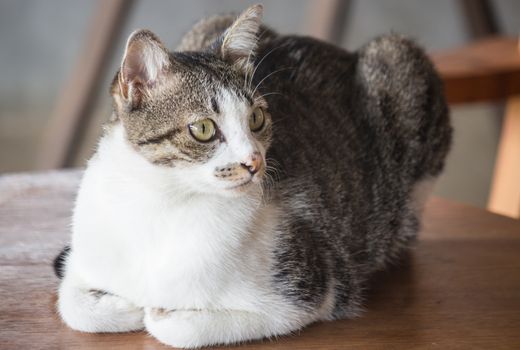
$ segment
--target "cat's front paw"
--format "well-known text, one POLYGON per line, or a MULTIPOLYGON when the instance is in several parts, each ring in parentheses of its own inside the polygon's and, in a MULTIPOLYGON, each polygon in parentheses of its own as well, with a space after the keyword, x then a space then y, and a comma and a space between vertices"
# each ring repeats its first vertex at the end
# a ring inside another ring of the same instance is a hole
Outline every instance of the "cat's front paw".
POLYGON ((100 290, 76 288, 65 285, 60 289, 58 304, 59 313, 66 324, 70 327, 76 330, 86 332, 123 332, 140 330, 144 328, 143 320, 144 312, 142 308, 136 306, 132 303, 121 297, 100 290))
POLYGON ((297 328, 285 329, 265 315, 247 311, 233 310, 200 310, 194 309, 170 310, 146 308, 144 321, 147 331, 163 343, 174 347, 185 348, 197 348, 221 344, 231 344, 286 333, 297 328))
POLYGON ((161 342, 167 345, 180 348, 196 348, 209 345, 208 340, 208 333, 212 333, 212 329, 207 327, 208 323, 203 314, 203 311, 193 310, 168 310, 160 308, 147 308, 145 311, 144 323, 147 331, 161 342))

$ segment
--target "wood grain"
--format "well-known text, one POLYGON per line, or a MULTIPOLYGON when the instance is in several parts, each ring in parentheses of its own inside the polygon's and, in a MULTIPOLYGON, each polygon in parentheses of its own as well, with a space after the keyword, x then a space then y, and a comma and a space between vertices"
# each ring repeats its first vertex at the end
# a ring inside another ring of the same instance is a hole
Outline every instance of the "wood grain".
MULTIPOLYGON (((256 342, 234 348, 256 349, 520 349, 520 222, 463 205, 433 198, 427 206, 424 227, 417 245, 399 265, 374 277, 367 295, 366 312, 358 319, 315 324, 294 335, 271 341, 256 342)), ((50 265, 53 257, 68 240, 68 226, 72 203, 80 172, 71 171, 31 175, 0 176, 0 349, 167 349, 145 333, 121 334, 84 334, 70 330, 61 323, 55 312, 57 280, 54 276, 50 265)))

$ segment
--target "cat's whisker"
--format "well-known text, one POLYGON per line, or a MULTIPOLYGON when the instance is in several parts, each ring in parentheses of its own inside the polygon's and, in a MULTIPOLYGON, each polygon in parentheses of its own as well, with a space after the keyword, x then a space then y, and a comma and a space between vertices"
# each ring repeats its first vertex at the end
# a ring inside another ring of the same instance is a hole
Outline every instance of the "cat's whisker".
POLYGON ((277 168, 280 167, 280 162, 273 158, 266 158, 267 167, 270 168, 272 168, 278 170, 277 168), (271 165, 272 164, 274 165, 271 165))
POLYGON ((278 173, 278 168, 277 168, 274 166, 266 166, 266 170, 269 171, 271 171, 276 174, 278 173))
POLYGON ((275 183, 271 175, 266 171, 264 180, 262 183, 262 192, 263 202, 267 204, 270 200, 275 183))
POLYGON ((275 125, 289 118, 288 116, 286 117, 274 120, 271 121, 272 125, 275 125))
POLYGON ((295 69, 294 67, 283 67, 285 68, 281 68, 272 72, 267 75, 256 85, 254 91, 253 89, 252 96, 256 92, 259 86, 268 78, 277 73, 284 71, 284 70, 295 69))
POLYGON ((269 186, 270 188, 274 188, 276 183, 280 180, 276 179, 277 177, 278 179, 278 174, 274 173, 272 174, 267 174, 268 182, 269 182, 269 186))
POLYGON ((273 189, 274 188, 276 184, 280 179, 280 175, 277 168, 268 165, 267 167, 266 165, 265 177, 266 175, 266 181, 269 189, 273 189))
POLYGON ((281 171, 279 170, 280 166, 279 162, 274 159, 270 158, 266 158, 266 162, 268 165, 266 165, 266 172, 270 177, 272 179, 273 185, 279 182, 281 177, 281 171), (274 165, 270 165, 271 163, 274 165))
POLYGON ((248 89, 250 90, 253 80, 257 70, 265 59, 273 52, 278 49, 283 47, 284 46, 289 45, 287 44, 283 44, 279 46, 272 49, 264 55, 257 65, 256 65, 250 78, 248 89))
POLYGON ((277 160, 273 158, 268 157, 267 156, 266 161, 272 162, 278 165, 279 165, 279 161, 277 161, 277 160))
POLYGON ((269 92, 271 93, 267 93, 259 96, 255 98, 255 101, 258 101, 260 99, 270 95, 278 95, 282 96, 287 97, 286 95, 279 92, 269 92))

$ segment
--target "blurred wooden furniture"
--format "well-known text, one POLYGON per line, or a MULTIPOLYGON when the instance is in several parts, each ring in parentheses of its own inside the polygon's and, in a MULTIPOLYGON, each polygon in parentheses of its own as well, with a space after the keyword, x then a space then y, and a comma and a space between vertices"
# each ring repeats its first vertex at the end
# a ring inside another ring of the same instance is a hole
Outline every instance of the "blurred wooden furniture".
POLYGON ((318 39, 324 40, 341 46, 343 37, 345 33, 345 26, 351 11, 350 10, 353 0, 314 0, 309 3, 307 10, 307 29, 310 35, 318 39))
MULTIPOLYGON (((520 349, 520 222, 475 208, 439 199, 432 199, 426 207, 424 225, 415 249, 410 252, 410 256, 394 268, 375 276, 367 296, 366 312, 357 319, 314 324, 292 336, 282 337, 272 341, 258 341, 232 349, 444 349, 520 349)), ((0 176, 0 349, 168 349, 143 332, 127 334, 84 334, 71 330, 61 323, 55 311, 57 280, 51 268, 52 259, 68 241, 71 208, 81 173, 76 171, 0 176)))
POLYGON ((450 104, 470 103, 502 100, 520 94, 520 55, 517 38, 497 37, 489 37, 472 43, 464 47, 444 52, 432 54, 432 58, 443 79, 446 98, 450 104))
POLYGON ((513 217, 520 218, 520 52, 517 38, 490 37, 475 42, 465 47, 444 53, 440 53, 432 55, 433 60, 444 81, 446 97, 449 103, 453 104, 498 101, 508 100, 503 123, 490 194, 488 208, 495 212, 513 217))
POLYGON ((105 71, 115 47, 113 44, 124 24, 134 0, 98 0, 89 26, 87 30, 85 41, 79 54, 76 64, 57 99, 50 121, 45 133, 36 166, 39 169, 52 169, 70 166, 84 135, 84 130, 88 125, 90 114, 100 91, 104 93, 108 92, 108 87, 100 86, 104 76, 109 73, 105 71))

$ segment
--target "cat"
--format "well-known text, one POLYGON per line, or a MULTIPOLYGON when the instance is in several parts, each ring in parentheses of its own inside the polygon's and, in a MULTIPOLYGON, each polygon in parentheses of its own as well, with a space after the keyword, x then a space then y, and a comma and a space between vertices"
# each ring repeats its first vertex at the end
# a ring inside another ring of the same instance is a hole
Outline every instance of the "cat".
POLYGON ((110 88, 115 109, 82 179, 73 214, 71 243, 55 261, 56 272, 62 277, 57 307, 63 321, 73 329, 86 332, 122 332, 144 330, 163 343, 183 349, 234 343, 288 334, 314 322, 355 317, 360 313, 367 278, 399 257, 417 236, 423 205, 436 178, 442 171, 451 140, 452 131, 441 82, 428 58, 412 41, 395 34, 378 37, 353 53, 311 38, 279 35, 261 24, 262 5, 254 5, 235 18, 225 15, 202 20, 185 36, 176 52, 170 53, 152 32, 140 29, 129 36, 121 65, 110 88))

